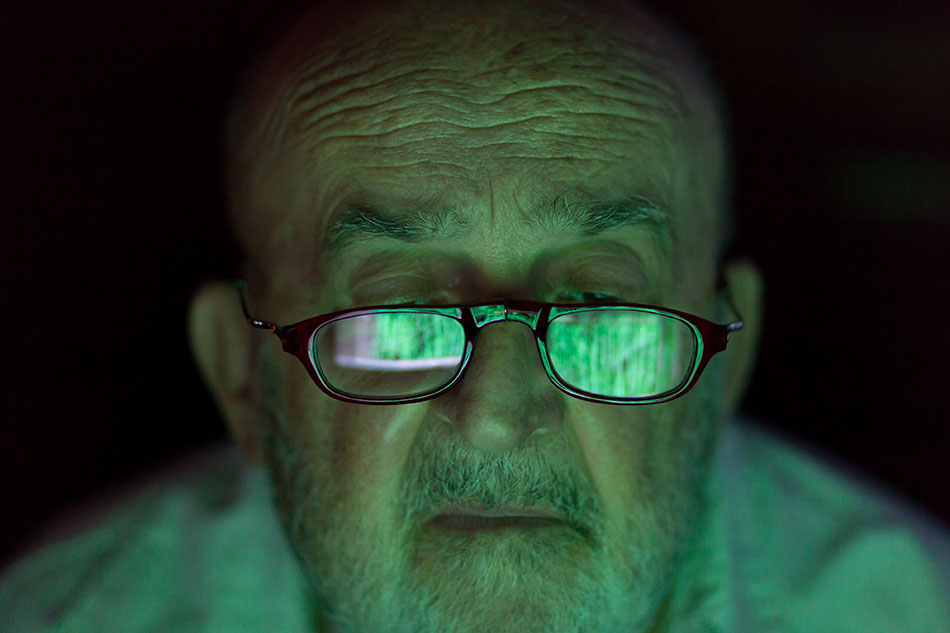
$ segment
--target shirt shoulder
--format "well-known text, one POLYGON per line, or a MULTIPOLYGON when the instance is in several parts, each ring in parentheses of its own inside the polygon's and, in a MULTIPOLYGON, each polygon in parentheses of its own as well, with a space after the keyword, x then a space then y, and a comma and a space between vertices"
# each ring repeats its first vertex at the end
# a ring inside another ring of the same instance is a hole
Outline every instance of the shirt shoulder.
POLYGON ((903 633, 950 630, 948 571, 950 567, 950 542, 945 526, 863 477, 786 440, 744 421, 728 432, 720 455, 721 491, 738 606, 746 623, 742 630, 867 632, 872 631, 899 631, 903 633))
POLYGON ((0 578, 0 630, 11 633, 49 631, 143 632, 148 631, 229 631, 304 630, 302 600, 303 582, 271 506, 266 479, 261 471, 247 467, 237 450, 222 445, 202 450, 166 468, 132 490, 104 500, 73 517, 44 540, 44 544, 9 567, 0 578))

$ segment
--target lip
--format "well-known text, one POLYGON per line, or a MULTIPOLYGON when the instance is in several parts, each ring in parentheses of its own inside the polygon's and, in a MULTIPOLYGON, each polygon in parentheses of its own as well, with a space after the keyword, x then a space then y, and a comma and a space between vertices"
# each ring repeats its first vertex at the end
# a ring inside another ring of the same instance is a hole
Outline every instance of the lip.
POLYGON ((522 517, 552 519, 566 522, 565 515, 540 508, 503 507, 491 509, 487 509, 481 506, 471 505, 449 505, 429 514, 424 522, 443 515, 450 516, 454 515, 484 517, 489 518, 512 517, 522 517))

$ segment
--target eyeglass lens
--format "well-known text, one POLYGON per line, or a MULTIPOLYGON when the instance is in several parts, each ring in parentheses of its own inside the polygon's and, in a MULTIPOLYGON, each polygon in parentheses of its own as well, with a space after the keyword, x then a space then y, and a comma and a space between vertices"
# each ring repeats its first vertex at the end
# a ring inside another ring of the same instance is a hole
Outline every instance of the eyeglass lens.
POLYGON ((359 397, 409 397, 432 392, 447 384, 456 374, 463 358, 465 345, 465 333, 462 324, 454 319, 440 314, 403 312, 383 312, 353 316, 330 322, 316 331, 315 342, 318 366, 326 381, 337 391, 359 397))
POLYGON ((610 398, 647 398, 671 391, 682 384, 690 371, 696 350, 696 338, 690 327, 680 320, 659 313, 619 308, 570 313, 556 317, 550 322, 547 337, 547 348, 552 368, 562 382, 582 391, 610 398))
MULTIPOLYGON (((634 309, 613 308, 575 312, 557 316, 550 322, 547 335, 547 349, 552 369, 562 382, 576 389, 607 398, 645 398, 665 393, 680 386, 690 373, 697 349, 696 337, 690 327, 680 320, 662 314, 634 309)), ((377 398, 410 397, 431 393, 448 384, 457 373, 464 356, 465 334, 462 324, 449 316, 431 313, 393 311, 350 316, 327 323, 316 332, 313 351, 324 380, 339 392, 356 397, 377 398)))

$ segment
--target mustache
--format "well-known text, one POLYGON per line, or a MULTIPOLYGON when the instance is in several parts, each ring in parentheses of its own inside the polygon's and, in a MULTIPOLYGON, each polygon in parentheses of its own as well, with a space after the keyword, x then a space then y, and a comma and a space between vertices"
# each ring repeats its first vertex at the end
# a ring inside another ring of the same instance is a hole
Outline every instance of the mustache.
MULTIPOLYGON (((571 460, 566 438, 561 434, 547 434, 542 442, 528 442, 515 451, 496 453, 481 451, 473 447, 446 425, 434 420, 419 431, 420 440, 410 450, 402 475, 399 497, 407 519, 416 521, 435 510, 449 505, 474 506, 492 509, 504 507, 542 508, 564 516, 568 522, 580 529, 589 530, 602 516, 601 504, 592 483, 571 460)), ((281 488, 294 496, 297 504, 306 499, 316 504, 315 492, 309 489, 318 465, 305 458, 293 444, 284 397, 284 387, 274 353, 269 347, 260 351, 256 397, 260 414, 260 435, 272 476, 283 480, 281 488)), ((290 507, 292 499, 285 499, 285 507, 290 507)))
POLYGON ((563 516, 571 523, 579 527, 589 526, 601 514, 599 501, 590 482, 578 472, 569 458, 559 456, 568 455, 566 441, 549 435, 545 445, 527 444, 515 451, 504 453, 482 452, 468 445, 462 437, 444 428, 427 435, 409 456, 401 496, 408 501, 410 510, 422 515, 446 506, 472 506, 490 509, 507 507, 522 508, 540 508, 563 516))

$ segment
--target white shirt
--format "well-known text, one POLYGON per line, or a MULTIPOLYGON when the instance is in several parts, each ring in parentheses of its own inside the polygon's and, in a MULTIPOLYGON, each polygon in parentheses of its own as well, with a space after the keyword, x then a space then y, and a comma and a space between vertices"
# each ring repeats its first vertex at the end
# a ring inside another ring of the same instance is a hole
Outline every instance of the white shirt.
MULTIPOLYGON (((146 483, 92 509, 45 539, 46 545, 16 562, 0 576, 0 631, 7 633, 58 631, 109 633, 171 632, 180 633, 306 633, 310 624, 306 583, 277 521, 264 471, 247 467, 235 447, 221 446, 195 454, 146 483)), ((703 602, 706 613, 681 623, 679 630, 691 631, 710 626, 730 632, 950 633, 950 543, 944 528, 752 425, 731 424, 720 448, 713 474, 716 502, 707 536, 713 597, 703 602)))

